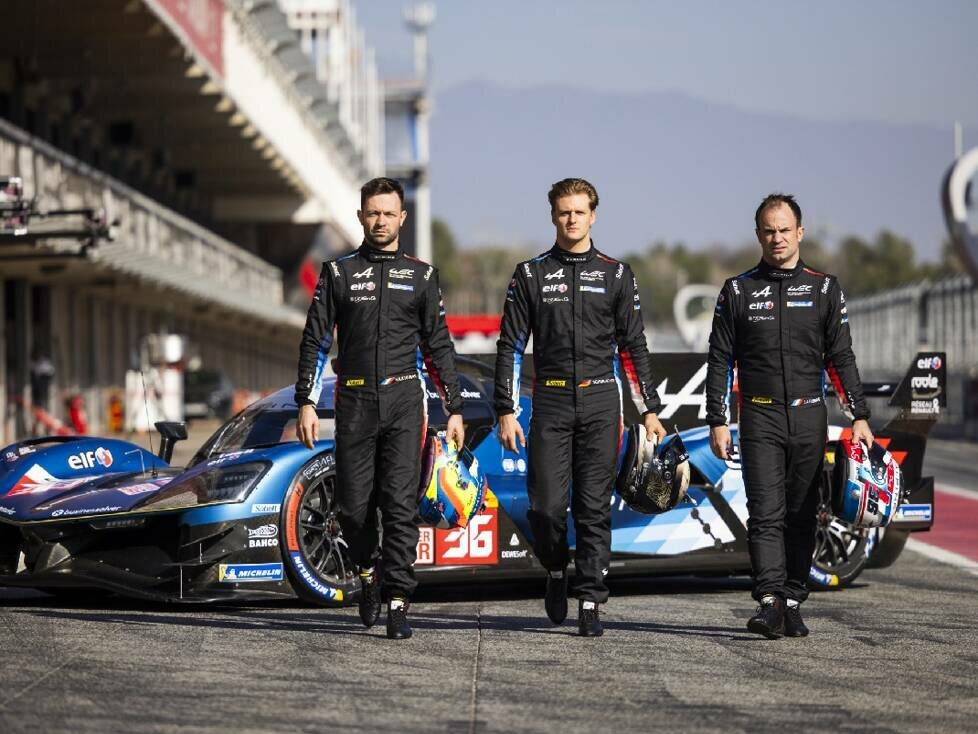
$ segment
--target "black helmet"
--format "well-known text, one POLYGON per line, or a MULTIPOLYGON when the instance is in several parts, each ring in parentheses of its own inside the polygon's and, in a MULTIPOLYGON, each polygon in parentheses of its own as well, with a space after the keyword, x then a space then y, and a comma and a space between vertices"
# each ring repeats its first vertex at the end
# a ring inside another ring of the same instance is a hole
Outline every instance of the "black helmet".
POLYGON ((689 457, 678 431, 672 438, 657 447, 655 436, 647 437, 644 424, 634 424, 629 428, 625 452, 617 479, 616 487, 621 497, 631 509, 644 514, 658 514, 674 508, 685 498, 690 479, 689 457))

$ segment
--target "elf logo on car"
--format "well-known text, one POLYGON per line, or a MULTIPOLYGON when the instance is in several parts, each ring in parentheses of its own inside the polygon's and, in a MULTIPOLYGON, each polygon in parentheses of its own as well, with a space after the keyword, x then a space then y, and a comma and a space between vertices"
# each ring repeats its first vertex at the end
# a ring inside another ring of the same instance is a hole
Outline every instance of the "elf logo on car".
POLYGON ((111 452, 103 447, 99 447, 94 451, 90 451, 84 452, 70 456, 68 460, 68 464, 70 468, 75 470, 87 468, 93 468, 98 464, 108 469, 113 463, 113 458, 111 452))
POLYGON ((429 526, 419 527, 419 537, 416 548, 416 558, 415 565, 430 565, 434 563, 434 547, 435 543, 434 538, 434 529, 429 526))
POLYGON ((498 535, 497 508, 489 508, 472 518, 467 527, 448 530, 436 530, 436 565, 497 565, 498 535))
POLYGON ((925 357, 917 360, 917 369, 925 369, 940 370, 942 363, 941 356, 934 356, 932 357, 925 357))

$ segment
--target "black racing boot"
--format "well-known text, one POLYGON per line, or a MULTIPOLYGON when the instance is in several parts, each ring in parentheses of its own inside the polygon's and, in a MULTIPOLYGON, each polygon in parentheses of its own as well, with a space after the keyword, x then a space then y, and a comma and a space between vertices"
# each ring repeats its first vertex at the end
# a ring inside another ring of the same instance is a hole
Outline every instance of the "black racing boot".
POLYGON ((599 637, 603 635, 603 628, 600 622, 598 604, 594 602, 590 601, 581 600, 579 604, 579 635, 586 637, 599 637))
POLYGON ((566 572, 553 571, 548 573, 546 583, 545 606, 548 617, 555 624, 560 624, 564 622, 568 613, 568 580, 566 572))
POLYGON ((800 612, 800 605, 796 604, 792 605, 788 603, 785 610, 784 617, 784 635, 790 637, 801 637, 808 636, 809 630, 803 621, 800 612))
POLYGON ((359 600, 359 615, 365 627, 370 628, 377 622, 381 612, 381 595, 377 575, 372 569, 368 571, 361 571, 359 575, 361 583, 361 594, 359 600))
POLYGON ((781 637, 785 634, 784 613, 785 601, 773 595, 764 595, 754 615, 747 621, 747 630, 762 635, 770 639, 776 639, 781 637))
POLYGON ((391 639, 406 639, 411 637, 413 632, 407 620, 407 612, 409 607, 409 603, 406 599, 395 597, 388 602, 387 631, 387 637, 391 639))

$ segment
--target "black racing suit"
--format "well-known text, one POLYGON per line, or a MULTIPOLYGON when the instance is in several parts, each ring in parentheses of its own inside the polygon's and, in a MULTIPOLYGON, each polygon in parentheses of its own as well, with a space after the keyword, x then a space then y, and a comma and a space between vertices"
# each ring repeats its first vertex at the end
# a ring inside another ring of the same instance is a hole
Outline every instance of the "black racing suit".
POLYGON ((530 506, 528 517, 533 533, 535 554, 549 571, 565 570, 568 562, 567 513, 569 489, 573 481, 572 513, 575 524, 575 593, 580 599, 604 603, 609 595, 604 580, 610 561, 611 525, 611 496, 621 438, 622 413, 620 371, 627 376, 640 413, 658 412, 660 403, 652 381, 651 360, 645 339, 636 281, 629 266, 604 255, 593 247, 585 254, 571 254, 555 245, 550 251, 517 267, 508 291, 497 349, 494 400, 499 415, 514 413, 518 406, 522 357, 532 332, 534 365, 533 406, 528 443, 529 460, 528 491, 530 506))
POLYGON ((413 568, 418 537, 416 519, 421 450, 426 433, 427 397, 421 374, 422 358, 451 415, 463 412, 453 347, 445 322, 437 272, 432 266, 400 252, 384 252, 365 243, 355 252, 324 264, 309 311, 301 343, 295 398, 298 405, 318 403, 335 324, 338 338, 337 378, 335 400, 338 516, 354 562, 363 569, 373 566, 378 540, 376 509, 381 511, 383 530, 381 559, 382 583, 385 596, 409 597, 416 586, 413 568))
POLYGON ((835 277, 809 269, 801 262, 793 269, 773 269, 762 261, 756 268, 726 281, 718 297, 710 341, 707 383, 707 421, 712 427, 727 423, 727 405, 736 365, 740 399, 739 446, 748 503, 748 540, 754 579, 754 599, 770 594, 803 602, 808 596, 806 584, 814 550, 819 483, 825 449, 827 425, 824 397, 824 376, 827 372, 845 410, 855 420, 870 417, 852 349, 845 298, 835 277))

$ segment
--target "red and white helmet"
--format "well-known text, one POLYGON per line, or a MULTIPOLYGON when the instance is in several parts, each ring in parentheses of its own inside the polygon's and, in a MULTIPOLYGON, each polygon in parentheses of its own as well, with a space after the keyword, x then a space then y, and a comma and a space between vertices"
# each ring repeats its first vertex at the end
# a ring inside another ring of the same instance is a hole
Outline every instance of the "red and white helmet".
POLYGON ((847 438, 839 441, 836 448, 832 485, 832 502, 834 514, 843 521, 859 527, 885 527, 890 522, 903 498, 902 473, 894 457, 877 442, 868 448, 863 442, 855 442, 847 438))

